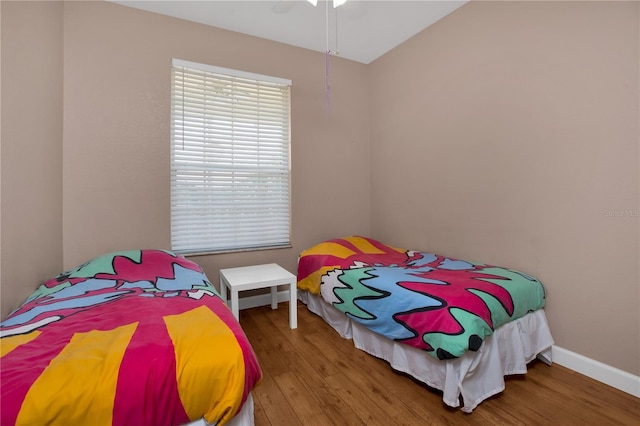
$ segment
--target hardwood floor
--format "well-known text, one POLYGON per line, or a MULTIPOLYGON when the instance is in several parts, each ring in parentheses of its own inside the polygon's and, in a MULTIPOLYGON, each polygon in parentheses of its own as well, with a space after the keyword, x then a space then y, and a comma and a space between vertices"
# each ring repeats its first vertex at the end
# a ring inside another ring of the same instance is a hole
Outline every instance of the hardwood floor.
POLYGON ((391 369, 387 363, 354 348, 352 341, 342 338, 319 317, 311 313, 299 301, 298 306, 298 329, 290 330, 288 324, 288 304, 280 304, 276 311, 267 306, 240 311, 240 322, 253 346, 263 369, 264 377, 254 392, 256 426, 323 425, 562 425, 640 425, 640 399, 555 364, 551 366, 535 361, 530 366, 527 375, 508 378, 504 392, 484 402, 469 415, 443 404, 439 393, 391 369))

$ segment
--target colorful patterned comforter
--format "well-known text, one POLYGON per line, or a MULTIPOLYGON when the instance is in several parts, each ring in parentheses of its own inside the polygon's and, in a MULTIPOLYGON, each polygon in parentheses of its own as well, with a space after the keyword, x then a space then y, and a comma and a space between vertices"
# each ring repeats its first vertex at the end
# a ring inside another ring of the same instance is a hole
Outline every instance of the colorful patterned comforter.
POLYGON ((534 278, 513 270, 448 258, 433 254, 391 247, 373 239, 358 236, 325 241, 301 253, 298 266, 298 288, 320 295, 328 303, 371 330, 390 339, 419 348, 440 359, 457 358, 468 350, 477 351, 485 338, 501 325, 544 307, 545 301, 545 290, 541 282, 534 278))
POLYGON ((262 374, 253 350, 240 326, 197 264, 170 252, 155 250, 110 253, 59 275, 39 287, 24 304, 0 323, 1 412, 0 425, 22 424, 99 425, 106 424, 157 425, 178 425, 204 417, 208 422, 224 424, 237 413, 262 374))

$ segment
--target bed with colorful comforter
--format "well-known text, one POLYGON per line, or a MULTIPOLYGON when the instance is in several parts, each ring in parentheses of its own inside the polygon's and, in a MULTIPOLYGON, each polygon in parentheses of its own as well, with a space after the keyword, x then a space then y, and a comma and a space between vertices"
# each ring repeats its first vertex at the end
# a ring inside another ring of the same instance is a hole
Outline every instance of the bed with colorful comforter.
POLYGON ((104 255, 59 275, 43 284, 16 310, 0 323, 1 425, 21 424, 100 425, 104 424, 177 425, 204 418, 208 423, 226 425, 241 409, 262 374, 253 350, 240 326, 197 264, 172 252, 157 250, 134 250, 104 255))
POLYGON ((544 314, 545 288, 539 280, 520 272, 505 268, 448 258, 435 254, 396 248, 369 238, 355 236, 322 242, 301 253, 298 264, 298 286, 302 299, 312 311, 322 316, 345 337, 354 338, 357 347, 389 361, 395 369, 409 373, 431 386, 444 391, 443 399, 448 405, 458 407, 462 396, 464 411, 471 411, 484 399, 504 389, 504 375, 526 373, 526 364, 542 352, 550 361, 550 348, 553 343, 544 314), (346 323, 334 314, 337 309, 345 319, 346 323), (386 340, 373 342, 380 335, 386 340), (395 351, 403 352, 403 356, 394 356, 395 351), (400 365, 394 365, 394 357, 399 360, 400 365), (417 362, 426 366, 416 368, 417 362), (354 335, 366 337, 358 340, 354 335), (415 360, 406 365, 409 358, 415 360))

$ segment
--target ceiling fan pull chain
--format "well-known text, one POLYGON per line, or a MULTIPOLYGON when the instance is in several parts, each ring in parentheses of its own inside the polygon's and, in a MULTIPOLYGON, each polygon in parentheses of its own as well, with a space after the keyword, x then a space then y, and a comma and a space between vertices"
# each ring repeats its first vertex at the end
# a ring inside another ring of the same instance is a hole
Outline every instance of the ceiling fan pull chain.
POLYGON ((338 44, 338 8, 334 8, 335 12, 335 54, 338 55, 340 54, 338 44))
POLYGON ((330 91, 331 93, 330 84, 330 59, 329 38, 329 3, 327 0, 325 3, 325 23, 326 41, 325 64, 325 87, 326 109, 327 113, 331 112, 330 111, 330 91))

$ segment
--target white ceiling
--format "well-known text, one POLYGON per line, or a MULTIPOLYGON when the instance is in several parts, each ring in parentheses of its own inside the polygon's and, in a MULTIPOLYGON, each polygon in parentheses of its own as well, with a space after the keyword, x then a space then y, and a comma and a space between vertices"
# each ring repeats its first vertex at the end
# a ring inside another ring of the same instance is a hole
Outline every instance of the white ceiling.
POLYGON ((287 0, 283 1, 261 0, 212 0, 206 1, 164 0, 128 1, 113 0, 114 3, 163 14, 321 52, 327 51, 327 36, 330 52, 351 60, 367 64, 381 56, 464 4, 468 0, 350 0, 345 4, 334 9, 331 1, 319 0, 316 8, 306 0, 287 0))

